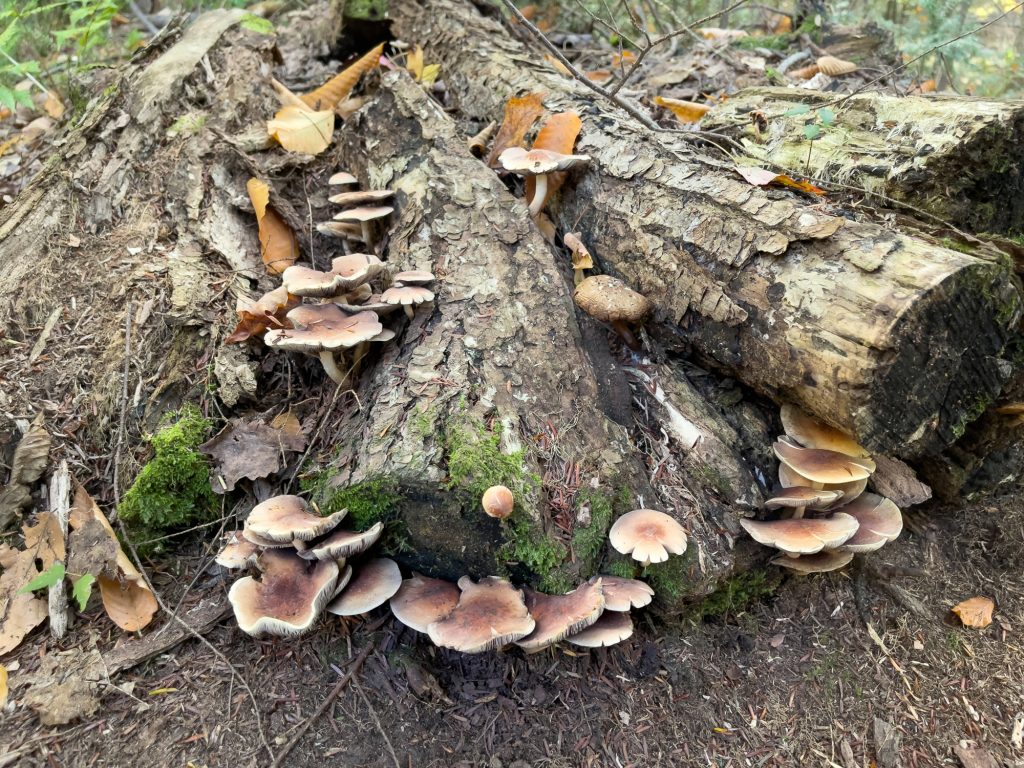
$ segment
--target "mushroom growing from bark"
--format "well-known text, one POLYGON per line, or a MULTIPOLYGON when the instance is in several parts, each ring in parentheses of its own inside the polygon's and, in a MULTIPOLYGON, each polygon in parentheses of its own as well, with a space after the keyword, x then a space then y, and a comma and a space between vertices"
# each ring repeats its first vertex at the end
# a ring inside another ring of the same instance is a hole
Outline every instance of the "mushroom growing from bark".
POLYGON ((633 351, 640 351, 640 346, 628 326, 631 324, 642 323, 652 310, 652 304, 647 298, 631 289, 619 279, 606 275, 596 275, 584 279, 574 290, 574 302, 585 312, 599 321, 610 323, 633 351))
POLYGON ((355 222, 361 226, 362 237, 363 241, 368 248, 373 248, 373 240, 369 222, 389 216, 395 209, 390 206, 366 206, 354 208, 337 214, 333 217, 336 222, 355 222))
POLYGON ((301 558, 322 560, 329 559, 334 560, 344 557, 350 557, 364 552, 378 540, 383 531, 383 523, 378 522, 365 531, 357 532, 340 529, 335 529, 325 536, 314 541, 296 541, 295 548, 301 558))
POLYGON ((827 509, 844 495, 842 491, 819 489, 801 486, 790 486, 774 492, 765 502, 765 509, 794 508, 827 509))
POLYGON ((854 502, 843 509, 845 513, 855 518, 860 523, 856 534, 845 542, 842 548, 851 552, 859 553, 873 551, 896 539, 902 531, 903 523, 901 510, 891 500, 872 493, 865 493, 854 502))
POLYGON ((497 648, 526 636, 533 631, 535 624, 525 604, 522 592, 503 579, 491 576, 485 577, 474 583, 467 575, 459 580, 458 584, 462 592, 456 606, 445 618, 430 624, 426 630, 435 645, 467 653, 478 653, 497 648))
POLYGON ((331 379, 340 384, 344 382, 346 376, 338 367, 334 357, 334 350, 350 347, 372 339, 384 330, 375 313, 366 311, 351 315, 347 314, 333 303, 313 305, 304 305, 291 310, 286 316, 295 328, 289 329, 275 329, 265 333, 264 340, 267 346, 317 354, 326 372, 331 379))
POLYGON ((366 203, 374 203, 383 201, 389 199, 394 196, 394 192, 390 190, 364 190, 362 191, 356 191, 344 192, 333 195, 328 198, 329 202, 340 205, 360 205, 366 203))
POLYGON ((414 573, 412 577, 404 581, 398 591, 391 599, 390 605, 392 612, 401 623, 421 633, 427 633, 428 626, 443 619, 449 615, 458 603, 460 596, 460 591, 457 585, 447 581, 427 577, 414 573))
POLYGON ((831 550, 809 555, 803 555, 798 557, 782 556, 773 559, 771 563, 797 572, 801 574, 822 573, 841 569, 850 563, 854 557, 851 551, 831 550))
POLYGON ((489 487, 482 496, 482 505, 485 512, 488 516, 499 519, 507 518, 512 513, 514 506, 514 497, 511 490, 502 485, 489 487))
POLYGON ((578 155, 568 155, 541 149, 527 150, 521 147, 511 147, 504 150, 498 158, 504 169, 524 177, 535 176, 535 187, 533 197, 529 204, 529 213, 533 218, 540 213, 547 195, 548 174, 586 165, 590 160, 590 156, 578 155))
POLYGON ((225 545, 216 557, 214 563, 228 569, 242 569, 254 564, 260 553, 258 545, 247 539, 240 532, 236 531, 225 536, 225 545))
POLYGON ((410 320, 415 316, 413 307, 422 303, 433 301, 434 295, 432 291, 421 286, 411 285, 395 285, 386 290, 381 296, 381 302, 386 304, 401 305, 410 320))
POLYGON ((612 646, 627 639, 633 634, 633 623, 628 613, 623 612, 605 611, 600 618, 589 627, 574 635, 567 638, 568 642, 581 647, 594 648, 612 646))
POLYGON ((627 513, 616 520, 609 532, 609 541, 618 552, 630 555, 645 566, 654 563, 659 563, 668 560, 669 554, 681 555, 685 552, 687 541, 686 533, 680 524, 666 513, 648 509, 639 509, 627 513))
POLYGON ((603 575, 600 580, 605 599, 605 609, 609 611, 622 612, 627 612, 632 608, 641 608, 651 603, 655 591, 645 582, 635 579, 603 575))
POLYGON ((291 544, 295 541, 310 541, 333 530, 344 517, 346 513, 342 511, 326 517, 322 517, 308 511, 308 506, 305 500, 295 495, 280 495, 266 500, 256 505, 245 519, 244 530, 270 542, 291 544))
POLYGON ((360 564, 354 578, 336 599, 329 604, 326 610, 330 613, 341 616, 353 616, 371 611, 387 602, 398 590, 402 584, 402 577, 397 563, 387 558, 376 558, 360 564))
POLYGON ((754 540, 764 545, 773 547, 791 555, 813 554, 842 545, 856 533, 859 525, 855 518, 845 513, 836 513, 827 518, 806 518, 765 521, 746 519, 740 519, 740 524, 754 540))
POLYGON ((358 183, 358 179, 350 173, 342 171, 339 171, 332 175, 328 180, 328 184, 332 186, 344 186, 356 184, 358 183))
POLYGON ((785 434, 806 448, 827 450, 841 453, 851 457, 868 458, 871 454, 854 439, 841 431, 819 421, 810 416, 791 404, 784 404, 779 411, 785 434))
POLYGON ((578 587, 565 595, 548 595, 530 590, 526 591, 526 605, 536 625, 531 633, 514 642, 529 653, 537 652, 592 625, 602 614, 605 608, 605 598, 602 591, 600 576, 578 587))

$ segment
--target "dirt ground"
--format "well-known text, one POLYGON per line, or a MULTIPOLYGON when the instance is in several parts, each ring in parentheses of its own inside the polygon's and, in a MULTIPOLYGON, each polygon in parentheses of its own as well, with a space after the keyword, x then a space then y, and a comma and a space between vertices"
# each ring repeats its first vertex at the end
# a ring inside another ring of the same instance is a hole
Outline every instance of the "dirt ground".
MULTIPOLYGON (((269 766, 270 758, 260 743, 260 727, 275 753, 319 706, 353 658, 369 644, 373 647, 360 673, 293 749, 283 765, 524 767, 529 766, 910 766, 1023 766, 1019 732, 1024 722, 1024 661, 1018 629, 1024 625, 1024 511, 1018 487, 964 510, 931 508, 912 514, 905 535, 876 558, 896 566, 924 568, 926 577, 888 576, 912 598, 899 604, 876 581, 868 583, 863 602, 871 630, 858 613, 854 578, 848 572, 808 578, 788 578, 747 606, 720 604, 713 615, 674 627, 661 626, 640 612, 635 636, 617 648, 587 653, 560 648, 530 657, 515 651, 468 656, 437 650, 382 611, 349 625, 333 617, 302 641, 253 641, 224 620, 208 637, 249 684, 259 709, 258 724, 249 694, 214 653, 195 640, 118 677, 116 683, 132 682, 131 694, 111 689, 94 717, 65 727, 44 728, 25 707, 10 707, 0 718, 0 766, 269 766), (997 603, 996 621, 985 630, 964 629, 947 614, 953 603, 975 595, 990 595, 997 603), (961 763, 956 748, 982 747, 996 762, 961 763), (925 619, 908 610, 915 598, 925 610, 925 619)), ((39 666, 45 629, 15 653, 21 675, 39 666)), ((203 575, 189 594, 188 602, 226 591, 228 580, 203 575)), ((167 598, 192 580, 187 568, 182 573, 157 572, 154 579, 167 598)), ((88 625, 69 634, 70 645, 81 643, 107 623, 95 609, 88 625)), ((199 556, 181 566, 198 567, 199 556)))

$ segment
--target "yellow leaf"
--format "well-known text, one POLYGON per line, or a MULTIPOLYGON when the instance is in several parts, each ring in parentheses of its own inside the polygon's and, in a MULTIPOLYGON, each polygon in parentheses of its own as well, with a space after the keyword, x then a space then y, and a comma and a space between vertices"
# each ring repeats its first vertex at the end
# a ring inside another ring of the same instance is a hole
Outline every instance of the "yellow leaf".
POLYGON ((310 93, 300 97, 306 104, 316 110, 331 110, 341 101, 349 95, 363 74, 378 66, 380 57, 385 44, 381 43, 323 85, 310 93))
POLYGON ((157 696, 175 692, 179 689, 176 688, 168 687, 158 688, 148 692, 147 696, 157 696))
POLYGON ((4 665, 0 665, 0 710, 2 710, 6 705, 8 697, 8 673, 6 668, 4 665))
POLYGON ((551 54, 545 54, 544 57, 547 62, 558 72, 566 76, 571 76, 570 70, 559 60, 551 54))
POLYGON ((693 123, 697 122, 710 110, 710 106, 676 99, 657 96, 653 99, 655 104, 670 110, 681 122, 688 123, 693 123))
POLYGON ((49 91, 46 95, 42 105, 43 109, 49 116, 55 120, 59 120, 64 114, 65 108, 60 98, 56 93, 49 91))
POLYGON ((258 226, 262 260, 271 274, 280 274, 297 260, 299 255, 298 246, 294 233, 275 210, 269 206, 269 187, 266 182, 252 177, 247 183, 247 191, 256 213, 258 226))
POLYGON ((440 72, 440 64, 435 64, 425 66, 419 80, 425 85, 432 86, 437 79, 440 72))
POLYGON ((423 56, 423 52, 421 47, 417 45, 407 56, 406 61, 406 68, 412 75, 415 80, 419 81, 424 71, 423 56))
POLYGON ((534 123, 543 113, 542 101, 544 94, 538 93, 528 93, 521 97, 513 97, 508 100, 505 106, 503 119, 487 159, 488 166, 494 168, 498 165, 497 159, 501 152, 510 147, 522 147, 526 135, 534 123))
POLYGON ((965 600, 953 607, 952 612, 959 617, 965 627, 982 628, 989 626, 992 622, 992 616, 994 609, 994 603, 991 599, 979 596, 965 600))
POLYGON ((320 111, 307 111, 295 106, 286 106, 277 112, 273 120, 268 121, 267 126, 268 134, 287 150, 312 155, 318 155, 330 145, 333 135, 335 115, 333 109, 320 111))

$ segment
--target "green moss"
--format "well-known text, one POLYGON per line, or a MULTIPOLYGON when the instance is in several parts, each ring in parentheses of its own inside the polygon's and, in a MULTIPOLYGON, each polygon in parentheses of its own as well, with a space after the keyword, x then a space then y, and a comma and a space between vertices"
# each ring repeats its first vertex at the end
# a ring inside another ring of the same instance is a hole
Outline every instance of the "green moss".
POLYGON ((210 471, 207 461, 197 450, 211 427, 211 422, 203 417, 196 407, 188 405, 165 419, 163 424, 149 440, 155 455, 142 469, 124 496, 117 512, 126 525, 145 536, 150 536, 195 525, 212 519, 218 505, 210 483, 210 471))
POLYGON ((691 465, 691 470, 695 477, 705 485, 709 485, 713 488, 726 499, 732 499, 736 496, 730 483, 720 470, 709 464, 698 461, 691 465))
POLYGON ((602 573, 623 578, 635 578, 637 575, 638 567, 635 561, 630 558, 620 555, 616 555, 605 562, 601 569, 602 573))
POLYGON ((768 35, 749 35, 733 41, 731 46, 741 49, 748 49, 763 48, 771 50, 782 51, 786 50, 790 47, 792 40, 792 35, 788 34, 768 35))
POLYGON ((668 600, 673 601, 685 596, 690 580, 688 572, 692 558, 688 554, 696 548, 690 547, 683 556, 669 558, 666 562, 649 565, 643 573, 657 594, 668 600))
POLYGON ((595 561, 602 551, 607 540, 607 533, 614 515, 612 500, 598 490, 586 489, 576 494, 576 510, 587 507, 590 513, 590 523, 586 526, 578 526, 573 530, 572 547, 576 559, 583 562, 586 569, 595 561))
POLYGON ((699 620, 710 618, 718 618, 744 610, 753 603, 773 595, 778 584, 778 579, 770 577, 765 570, 753 570, 737 574, 695 606, 692 617, 699 620))
POLYGON ((977 252, 977 248, 963 241, 946 236, 940 240, 940 244, 947 249, 954 250, 965 254, 972 255, 977 252))
POLYGON ((347 19, 356 19, 374 21, 380 20, 386 18, 387 14, 387 4, 386 0, 348 0, 345 4, 344 17, 347 19))
POLYGON ((380 541, 380 549, 388 555, 412 551, 408 529, 400 515, 402 496, 386 478, 372 478, 361 483, 345 487, 333 487, 331 482, 337 473, 333 468, 304 475, 300 481, 300 487, 317 507, 322 515, 329 515, 346 509, 345 526, 362 532, 379 522, 385 525, 380 541))
POLYGON ((500 448, 501 436, 500 428, 492 433, 484 424, 470 420, 458 422, 453 418, 446 423, 442 434, 449 475, 449 488, 463 491, 478 500, 489 487, 502 484, 512 490, 518 506, 525 495, 539 487, 540 478, 527 472, 525 466, 525 451, 521 449, 511 453, 504 453, 500 448))

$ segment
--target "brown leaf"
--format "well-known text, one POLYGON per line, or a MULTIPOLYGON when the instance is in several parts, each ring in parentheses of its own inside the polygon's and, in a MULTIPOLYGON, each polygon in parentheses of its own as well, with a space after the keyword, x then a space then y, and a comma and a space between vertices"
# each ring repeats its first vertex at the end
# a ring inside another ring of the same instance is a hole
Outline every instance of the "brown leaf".
POLYGON ((99 707, 100 681, 106 677, 102 656, 94 646, 87 649, 77 648, 57 653, 49 653, 42 657, 39 669, 29 677, 30 688, 21 702, 34 711, 43 725, 50 726, 66 724, 76 719, 90 717, 99 707))
POLYGON ((14 550, 6 545, 0 545, 0 562, 5 566, 0 578, 0 656, 16 648, 27 635, 47 618, 48 614, 47 602, 31 593, 20 593, 21 589, 39 574, 32 551, 14 550))
POLYGON ((282 285, 266 294, 256 301, 240 298, 235 309, 240 319, 233 332, 225 339, 225 343, 239 343, 253 336, 261 335, 270 327, 290 327, 285 317, 287 312, 301 303, 301 299, 288 293, 286 288, 282 285))
POLYGON ((815 64, 792 70, 788 72, 788 76, 794 79, 809 80, 820 72, 819 67, 815 64))
POLYGON ((655 96, 653 100, 655 104, 669 110, 683 123, 697 123, 711 109, 710 105, 702 104, 671 98, 659 96, 655 96))
MULTIPOLYGON (((571 155, 583 123, 576 112, 570 111, 552 115, 538 133, 534 142, 532 148, 546 150, 571 155)), ((567 172, 548 173, 547 192, 544 205, 562 185, 567 177, 567 172)), ((527 176, 525 183, 525 200, 532 200, 535 187, 535 177, 527 176)))
POLYGON ((989 626, 992 622, 992 617, 994 609, 994 602, 989 598, 978 596, 963 601, 952 608, 952 612, 958 616, 965 627, 982 628, 989 626))
POLYGON ((330 146, 333 136, 335 115, 333 110, 311 111, 295 106, 284 106, 276 113, 274 119, 267 122, 267 134, 276 140, 285 150, 310 155, 318 155, 330 146))
POLYGON ((383 52, 384 44, 382 43, 362 56, 351 65, 320 87, 313 91, 300 97, 307 105, 316 110, 333 110, 338 103, 347 98, 363 74, 379 66, 379 58, 383 52))
POLYGON ((64 114, 65 108, 59 96, 54 91, 49 91, 46 96, 43 102, 42 107, 49 116, 55 120, 59 120, 64 114))
POLYGON ((233 490, 240 479, 254 480, 266 477, 282 469, 284 451, 301 451, 305 446, 305 437, 297 420, 289 414, 275 427, 258 420, 232 419, 225 428, 214 437, 199 447, 200 452, 210 456, 214 460, 215 474, 210 478, 214 492, 222 494, 233 490))
POLYGON ((33 554, 36 559, 42 561, 42 571, 47 570, 56 561, 65 562, 66 554, 64 539, 60 524, 54 515, 48 512, 38 514, 35 526, 24 526, 22 530, 25 540, 25 549, 33 554))
POLYGON ((900 459, 875 454, 876 471, 871 476, 872 485, 877 493, 889 499, 902 509, 913 505, 922 503, 932 497, 932 489, 918 479, 913 469, 900 459))
POLYGON ((501 152, 510 147, 520 147, 524 145, 525 137, 535 122, 544 112, 542 104, 544 93, 529 93, 523 96, 510 98, 505 106, 503 119, 487 159, 487 165, 492 168, 498 167, 497 159, 501 152))
POLYGON ((39 413, 28 430, 20 440, 13 457, 10 475, 10 484, 18 484, 29 486, 39 480, 46 468, 51 441, 51 437, 43 425, 43 414, 39 413))
POLYGON ((273 208, 269 206, 269 185, 261 180, 252 177, 247 183, 247 191, 255 210, 258 224, 262 259, 271 274, 280 274, 297 260, 299 255, 298 244, 294 234, 290 228, 273 208))
POLYGON ((73 579, 88 574, 97 577, 101 575, 116 576, 118 572, 117 561, 120 548, 117 542, 110 538, 107 530, 97 519, 90 517, 76 529, 71 531, 68 538, 68 547, 70 551, 67 563, 67 572, 73 579))
POLYGON ((6 706, 8 698, 8 673, 6 667, 0 663, 0 710, 3 710, 6 706))

